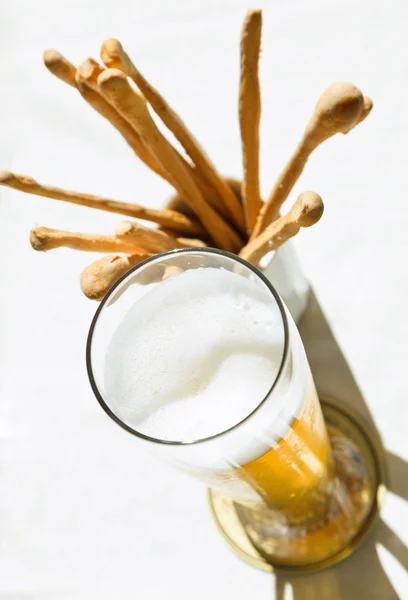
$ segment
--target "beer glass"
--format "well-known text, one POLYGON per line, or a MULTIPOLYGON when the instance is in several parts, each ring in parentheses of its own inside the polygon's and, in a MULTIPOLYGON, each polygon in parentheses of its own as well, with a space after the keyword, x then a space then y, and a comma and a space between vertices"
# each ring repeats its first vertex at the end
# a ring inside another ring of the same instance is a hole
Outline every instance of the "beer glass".
POLYGON ((268 563, 280 566, 300 566, 320 565, 350 546, 372 511, 374 502, 372 474, 358 446, 340 429, 331 425, 329 435, 300 336, 290 314, 268 279, 252 265, 232 254, 208 248, 176 250, 152 257, 132 269, 114 285, 97 310, 90 329, 87 346, 87 367, 92 388, 101 406, 114 421, 148 448, 191 476, 201 480, 233 510, 250 542, 268 563), (214 434, 200 439, 183 438, 174 439, 135 427, 115 399, 115 389, 107 388, 104 374, 108 360, 114 360, 108 351, 109 343, 123 318, 148 291, 185 271, 210 268, 230 272, 250 280, 256 288, 267 294, 270 306, 279 316, 274 332, 279 346, 279 364, 265 397, 259 398, 254 409, 227 428, 217 428, 217 410, 213 416, 214 434))

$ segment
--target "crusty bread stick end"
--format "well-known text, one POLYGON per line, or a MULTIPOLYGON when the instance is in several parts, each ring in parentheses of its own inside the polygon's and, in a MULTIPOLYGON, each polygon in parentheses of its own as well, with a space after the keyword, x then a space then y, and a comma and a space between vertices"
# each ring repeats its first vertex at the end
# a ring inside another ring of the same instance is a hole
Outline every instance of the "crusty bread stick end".
POLYGON ((12 173, 8 171, 0 171, 0 185, 7 185, 12 181, 14 177, 13 173, 12 173))
POLYGON ((89 298, 97 301, 102 300, 111 287, 133 266, 145 260, 151 254, 138 254, 126 256, 116 255, 105 256, 87 266, 82 272, 80 276, 80 286, 84 294, 89 298))
POLYGON ((100 54, 102 60, 105 65, 109 68, 120 68, 121 64, 121 57, 123 54, 123 49, 121 43, 117 39, 113 38, 107 38, 103 43, 101 47, 100 54))
POLYGON ((44 51, 43 56, 44 64, 51 73, 72 87, 76 87, 75 79, 76 73, 76 67, 73 65, 55 49, 48 49, 44 51))
POLYGON ((47 250, 47 246, 45 242, 44 241, 42 234, 42 229, 40 226, 39 228, 33 229, 30 232, 30 243, 32 247, 35 251, 45 251, 47 250))

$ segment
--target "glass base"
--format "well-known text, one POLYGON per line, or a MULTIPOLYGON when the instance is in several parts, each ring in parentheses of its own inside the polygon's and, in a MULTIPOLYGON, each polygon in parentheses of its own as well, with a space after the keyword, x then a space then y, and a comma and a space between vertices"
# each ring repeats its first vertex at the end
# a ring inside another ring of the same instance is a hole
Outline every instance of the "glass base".
POLYGON ((311 529, 288 527, 274 519, 273 515, 268 517, 235 503, 231 498, 216 491, 209 489, 209 502, 214 519, 224 538, 237 555, 248 563, 267 571, 280 570, 295 572, 316 571, 333 565, 346 558, 353 552, 375 524, 386 489, 386 481, 382 450, 377 438, 358 415, 337 401, 320 399, 330 438, 338 475, 352 500, 346 507, 336 507, 329 518, 311 529))

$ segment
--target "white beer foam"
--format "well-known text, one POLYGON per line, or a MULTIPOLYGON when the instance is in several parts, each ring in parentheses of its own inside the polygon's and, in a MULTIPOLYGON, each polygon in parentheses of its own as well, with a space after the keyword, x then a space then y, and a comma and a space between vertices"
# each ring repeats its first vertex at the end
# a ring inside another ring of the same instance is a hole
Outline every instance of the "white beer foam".
MULTIPOLYGON (((191 441, 215 435, 235 425, 252 412, 268 393, 275 379, 282 360, 284 333, 279 308, 270 292, 264 285, 223 269, 201 268, 182 273, 154 287, 135 303, 124 317, 111 339, 105 361, 105 393, 111 408, 123 421, 141 433, 160 440, 191 441)), ((255 449, 251 439, 251 455, 255 449)), ((239 454, 245 453, 241 446, 239 454)))

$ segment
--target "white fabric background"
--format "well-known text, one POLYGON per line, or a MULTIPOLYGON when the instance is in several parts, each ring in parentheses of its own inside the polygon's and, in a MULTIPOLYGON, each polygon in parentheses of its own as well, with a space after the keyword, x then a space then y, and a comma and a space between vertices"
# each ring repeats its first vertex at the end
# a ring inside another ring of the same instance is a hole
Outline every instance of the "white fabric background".
MULTIPOLYGON (((224 545, 210 519, 203 487, 155 460, 105 416, 92 395, 85 372, 84 347, 88 327, 96 306, 79 292, 78 272, 95 257, 62 249, 42 255, 30 250, 28 230, 37 224, 74 230, 110 232, 121 217, 0 189, 0 397, 0 598, 70 599, 157 598, 275 598, 274 578, 242 564, 224 545)), ((320 93, 334 80, 352 80, 374 99, 375 107, 369 119, 348 136, 338 136, 316 151, 294 192, 313 188, 327 202, 323 222, 295 240, 298 252, 389 449, 402 458, 408 459, 406 371, 407 367, 408 225, 407 190, 408 112, 406 108, 408 65, 407 25, 408 7, 406 1, 357 0, 353 1, 279 0, 257 3, 264 8, 262 67, 262 188, 265 195, 295 145, 320 93)), ((104 37, 119 37, 136 63, 183 117, 225 174, 240 176, 241 164, 237 111, 238 51, 240 28, 248 4, 246 0, 146 1, 2 0, 0 32, 0 167, 32 176, 43 182, 160 207, 171 190, 138 162, 117 133, 84 103, 76 91, 52 77, 42 65, 42 50, 54 46, 75 63, 97 53, 104 37)), ((367 554, 364 572, 356 572, 346 592, 336 587, 334 571, 300 580, 293 587, 280 585, 280 598, 408 598, 407 572, 408 512, 406 501, 389 493, 382 518, 399 536, 399 562, 387 548, 378 548, 380 561, 393 586, 370 586, 374 567, 367 554)))

